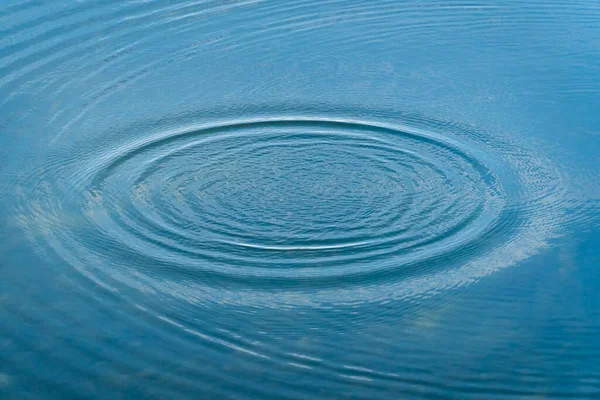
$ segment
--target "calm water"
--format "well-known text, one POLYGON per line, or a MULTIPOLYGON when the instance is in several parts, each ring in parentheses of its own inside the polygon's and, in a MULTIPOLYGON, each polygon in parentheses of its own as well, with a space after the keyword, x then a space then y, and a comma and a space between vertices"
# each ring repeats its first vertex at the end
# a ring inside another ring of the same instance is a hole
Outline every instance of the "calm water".
POLYGON ((0 398, 5 399, 287 399, 328 398, 517 399, 600 398, 600 4, 596 1, 335 1, 158 1, 78 1, 2 0, 0 10, 0 398))

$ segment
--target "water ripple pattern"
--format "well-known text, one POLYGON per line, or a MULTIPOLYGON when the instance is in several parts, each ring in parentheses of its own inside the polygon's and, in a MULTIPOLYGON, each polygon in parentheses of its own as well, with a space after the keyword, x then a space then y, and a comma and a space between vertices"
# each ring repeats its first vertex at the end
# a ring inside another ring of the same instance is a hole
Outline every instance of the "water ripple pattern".
POLYGON ((308 399, 387 399, 598 398, 600 394, 599 334, 600 184, 598 179, 600 116, 593 107, 600 102, 600 10, 596 2, 520 1, 436 1, 100 0, 78 1, 4 0, 0 5, 0 399, 308 399))
POLYGON ((217 301, 237 301, 236 291, 254 290, 257 296, 243 299, 244 305, 256 301, 262 305, 345 302, 347 296, 371 302, 385 294, 392 297, 421 295, 434 289, 425 285, 415 294, 412 283, 441 276, 450 285, 459 285, 520 260, 516 255, 532 253, 553 235, 560 218, 549 196, 560 196, 561 178, 521 147, 518 154, 506 144, 467 127, 413 116, 379 114, 377 121, 339 117, 271 115, 262 110, 263 118, 228 119, 170 129, 153 122, 112 134, 110 143, 81 146, 71 158, 58 152, 43 164, 60 166, 49 171, 66 185, 61 189, 46 185, 50 178, 38 169, 28 178, 27 186, 36 189, 37 196, 26 195, 27 187, 17 188, 23 194, 21 215, 31 237, 41 237, 40 229, 51 233, 53 251, 82 273, 110 288, 112 279, 137 286, 143 283, 154 290, 189 298, 205 296, 218 287, 217 301), (72 224, 62 225, 66 218, 56 208, 76 209, 72 224), (484 267, 466 267, 499 257, 504 260, 484 267), (137 141, 128 141, 128 132, 146 129, 137 141), (510 152, 514 160, 507 160, 495 152, 510 152), (35 224, 24 218, 37 210, 35 224), (98 258, 98 263, 89 263, 90 254, 98 258), (448 275, 461 276, 460 281, 449 280, 448 275), (517 169, 526 164, 531 170, 517 169))

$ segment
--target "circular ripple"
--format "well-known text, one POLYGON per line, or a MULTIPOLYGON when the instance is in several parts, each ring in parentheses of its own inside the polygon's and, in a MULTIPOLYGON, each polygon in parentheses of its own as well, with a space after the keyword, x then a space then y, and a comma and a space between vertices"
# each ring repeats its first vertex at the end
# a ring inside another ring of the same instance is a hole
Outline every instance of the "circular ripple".
POLYGON ((86 277, 112 290, 124 284, 144 291, 184 298, 188 301, 211 301, 266 305, 287 304, 329 304, 411 297, 465 284, 534 254, 559 229, 555 206, 563 201, 561 182, 554 170, 520 144, 510 144, 466 126, 402 115, 367 118, 322 117, 311 113, 302 117, 285 114, 258 118, 225 119, 194 125, 175 120, 132 127, 132 131, 109 132, 100 143, 73 143, 71 152, 59 151, 44 163, 44 171, 37 171, 28 191, 26 218, 21 223, 44 249, 49 248, 86 277), (52 184, 46 178, 49 164, 55 166, 52 184))
POLYGON ((128 259, 158 275, 166 269, 172 276, 183 273, 205 282, 211 278, 243 280, 264 278, 286 281, 329 278, 355 278, 384 270, 409 271, 413 263, 449 253, 456 257, 493 228, 504 206, 503 189, 494 173, 467 151, 442 138, 390 127, 357 122, 307 119, 242 122, 167 134, 111 152, 102 162, 85 169, 93 171, 86 208, 86 213, 106 242, 128 254, 128 259))

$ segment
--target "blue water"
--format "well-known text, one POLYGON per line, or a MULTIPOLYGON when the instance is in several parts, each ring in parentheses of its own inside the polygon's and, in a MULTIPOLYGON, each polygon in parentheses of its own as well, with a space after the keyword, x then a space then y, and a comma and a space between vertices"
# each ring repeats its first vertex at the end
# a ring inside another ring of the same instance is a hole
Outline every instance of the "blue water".
POLYGON ((596 1, 325 1, 3 0, 0 4, 0 399, 405 399, 600 399, 600 4, 596 1))

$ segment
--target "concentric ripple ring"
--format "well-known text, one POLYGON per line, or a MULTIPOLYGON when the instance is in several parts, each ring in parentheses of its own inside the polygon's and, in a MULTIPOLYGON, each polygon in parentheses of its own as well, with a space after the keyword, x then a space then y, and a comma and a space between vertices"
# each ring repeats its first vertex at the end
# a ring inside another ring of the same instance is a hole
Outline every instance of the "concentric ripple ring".
POLYGON ((298 296, 298 290, 339 290, 364 294, 367 289, 392 287, 395 294, 406 282, 454 273, 484 256, 491 256, 516 239, 533 217, 525 208, 516 205, 514 198, 524 192, 523 180, 501 157, 477 146, 477 141, 457 135, 455 126, 444 136, 443 125, 430 124, 429 129, 385 121, 362 119, 283 115, 264 118, 248 118, 159 130, 132 142, 122 140, 78 158, 79 168, 66 173, 74 188, 71 197, 85 220, 73 233, 61 232, 53 243, 61 243, 61 253, 93 279, 126 282, 189 297, 219 289, 219 294, 251 290, 253 301, 275 290, 298 296), (102 259, 103 269, 90 268, 89 253, 102 259), (112 260, 128 260, 127 266, 112 260))

